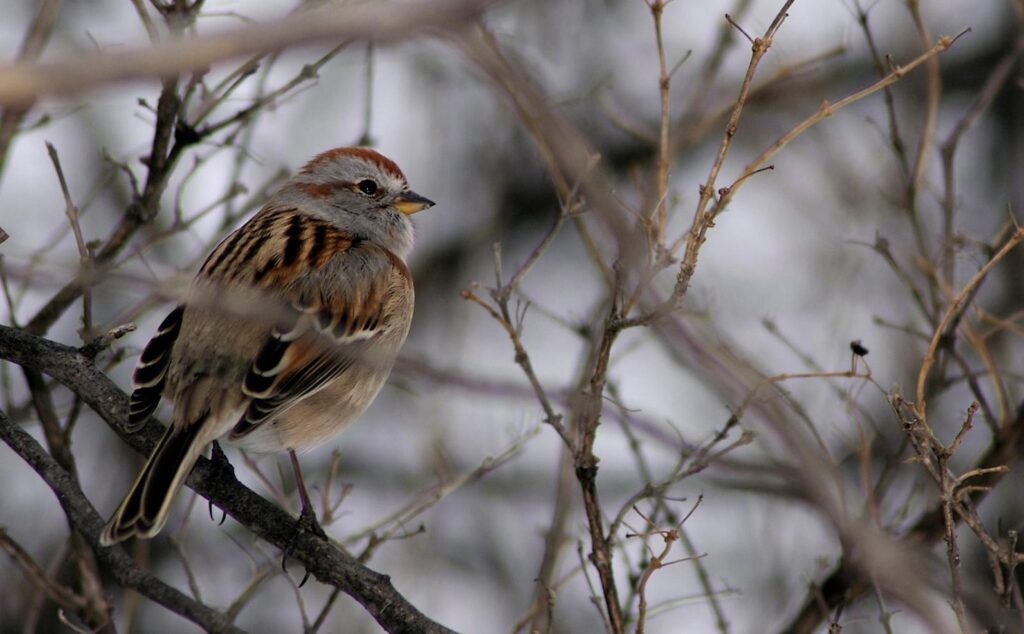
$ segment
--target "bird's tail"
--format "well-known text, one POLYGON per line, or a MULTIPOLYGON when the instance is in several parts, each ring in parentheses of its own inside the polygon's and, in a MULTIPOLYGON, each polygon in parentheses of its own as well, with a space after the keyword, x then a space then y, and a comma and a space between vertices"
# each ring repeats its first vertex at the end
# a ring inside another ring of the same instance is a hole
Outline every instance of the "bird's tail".
POLYGON ((206 444, 205 434, 200 434, 205 416, 179 429, 170 425, 130 489, 101 534, 100 543, 109 546, 126 540, 132 537, 151 538, 160 532, 167 520, 173 499, 185 480, 206 444))

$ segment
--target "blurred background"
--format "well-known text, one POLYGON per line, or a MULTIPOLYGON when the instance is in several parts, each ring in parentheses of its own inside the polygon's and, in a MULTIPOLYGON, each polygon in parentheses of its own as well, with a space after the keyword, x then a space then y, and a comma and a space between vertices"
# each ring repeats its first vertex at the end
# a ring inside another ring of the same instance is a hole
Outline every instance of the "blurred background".
MULTIPOLYGON (((717 186, 727 185, 779 137, 819 109, 876 82, 880 73, 914 59, 943 36, 971 29, 937 58, 937 91, 926 65, 809 129, 769 161, 775 168, 748 178, 710 230, 682 308, 663 324, 626 330, 614 346, 596 445, 603 510, 609 520, 649 481, 668 479, 688 449, 705 445, 740 412, 716 452, 750 432, 754 439, 672 484, 661 497, 625 507, 615 571, 635 627, 637 585, 646 564, 642 533, 672 526, 696 506, 668 560, 699 556, 655 571, 646 586, 647 632, 776 631, 790 627, 809 593, 851 550, 843 522, 865 522, 897 544, 938 500, 935 484, 920 463, 889 397, 898 392, 911 401, 926 347, 948 302, 1007 239, 1024 200, 1021 5, 1014 1, 797 0, 762 60, 717 186), (860 376, 794 379, 752 392, 768 375, 850 371, 854 339, 870 351, 855 367, 860 376), (825 483, 832 507, 804 491, 816 477, 825 483), (942 147, 961 125, 964 132, 944 171, 942 147), (919 179, 912 178, 924 139, 919 179)), ((418 296, 412 332, 390 382, 357 425, 301 459, 315 491, 347 492, 327 532, 381 573, 428 616, 460 632, 509 632, 531 623, 534 587, 556 506, 566 510, 550 628, 557 632, 601 631, 600 585, 577 553, 591 549, 577 484, 559 498, 562 441, 548 425, 501 325, 459 291, 493 286, 496 242, 507 275, 527 259, 558 219, 563 203, 530 127, 450 32, 386 45, 315 43, 269 55, 222 100, 210 100, 238 77, 243 59, 216 63, 184 104, 185 121, 212 106, 202 124, 221 122, 273 94, 260 108, 183 149, 152 221, 138 230, 91 293, 88 320, 79 301, 48 329, 46 337, 76 347, 126 322, 138 326, 96 360, 124 390, 138 353, 213 245, 258 208, 266 193, 316 153, 337 145, 370 144, 400 164, 412 187, 438 204, 415 218, 418 241, 410 262, 418 296), (298 80, 305 65, 319 63, 315 79, 298 80)), ((144 183, 161 82, 147 79, 97 87, 72 97, 42 99, 17 124, 0 171, 0 225, 11 237, 2 244, 5 301, 0 302, 1 323, 22 327, 81 267, 47 141, 58 153, 86 242, 106 240, 132 199, 132 177, 144 183)), ((498 42, 587 140, 626 219, 653 206, 661 108, 658 51, 650 8, 641 0, 520 0, 489 5, 482 18, 498 42)), ((671 2, 661 18, 665 54, 671 75, 668 242, 687 232, 751 54, 750 37, 763 35, 783 3, 778 0, 671 2)), ((314 581, 297 592, 298 564, 288 578, 277 569, 280 554, 230 519, 220 527, 190 490, 182 493, 164 535, 132 550, 144 567, 188 593, 191 573, 205 603, 223 609, 252 587, 235 623, 250 631, 296 631, 315 620, 333 590, 314 581)), ((1020 403, 1024 252, 1015 249, 997 266, 976 295, 956 354, 944 355, 929 386, 929 426, 944 443, 956 436, 973 399, 987 402, 949 463, 959 473, 974 466, 1020 403)), ((612 261, 617 241, 587 212, 566 223, 523 280, 512 303, 525 309, 521 339, 558 412, 569 413, 586 364, 587 339, 603 319, 607 289, 593 249, 612 261)), ((872 592, 836 617, 844 632, 920 631, 957 626, 942 539, 915 548, 914 596, 872 592)), ((70 583, 67 524, 50 490, 15 454, 0 448, 0 526, 54 576, 70 583)), ((66 389, 52 390, 59 417, 77 419, 70 442, 84 491, 103 516, 111 514, 143 460, 66 389)), ((40 60, 145 46, 149 39, 138 12, 121 1, 62 2, 40 60)), ((969 528, 959 528, 964 593, 975 624, 1020 629, 1018 596, 999 602, 987 551, 969 528)), ((0 569, 0 631, 64 631, 55 608, 7 562, 0 569)), ((303 9, 265 0, 206 0, 186 34, 208 35, 303 9)), ((242 482, 298 513, 286 459, 227 450, 242 482)), ((108 588, 122 630, 187 631, 195 625, 112 584, 108 588)), ((978 509, 994 540, 1021 526, 1019 466, 1014 466, 978 509)), ((42 435, 20 369, 4 361, 1 378, 6 414, 38 438, 42 435)), ((7 0, 0 26, 0 56, 12 63, 42 2, 7 0)), ((375 632, 380 628, 357 603, 344 596, 332 603, 320 632, 375 632)), ((651 282, 662 297, 672 291, 676 265, 651 282)), ((165 35, 168 28, 151 4, 139 3, 165 35)))

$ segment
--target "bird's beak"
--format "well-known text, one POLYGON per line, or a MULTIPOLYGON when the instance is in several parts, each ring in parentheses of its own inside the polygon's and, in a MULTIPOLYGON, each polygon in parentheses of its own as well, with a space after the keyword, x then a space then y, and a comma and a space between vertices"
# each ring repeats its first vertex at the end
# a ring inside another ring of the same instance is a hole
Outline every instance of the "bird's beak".
POLYGON ((406 191, 399 194, 394 203, 395 207, 402 213, 406 215, 411 215, 430 207, 434 206, 435 203, 429 199, 412 191, 406 191))

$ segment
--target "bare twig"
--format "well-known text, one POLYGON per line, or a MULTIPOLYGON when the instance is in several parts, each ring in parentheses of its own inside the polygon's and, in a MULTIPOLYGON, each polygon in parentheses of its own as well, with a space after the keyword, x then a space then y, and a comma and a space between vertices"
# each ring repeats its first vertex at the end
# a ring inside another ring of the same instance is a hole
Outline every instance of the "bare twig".
POLYGON ((783 135, 744 168, 743 172, 730 185, 715 192, 714 185, 736 130, 736 125, 749 93, 752 75, 784 18, 784 12, 780 12, 764 36, 756 41, 761 45, 756 46, 741 90, 707 181, 701 187, 697 210, 690 231, 672 245, 669 252, 674 252, 681 246, 686 245, 673 290, 668 298, 649 312, 625 319, 620 324, 621 328, 648 324, 677 309, 685 296, 696 267, 699 251, 718 214, 725 208, 745 180, 766 167, 766 163, 789 143, 814 125, 830 117, 837 111, 870 95, 899 80, 907 73, 952 46, 956 40, 970 29, 966 29, 955 36, 944 36, 929 50, 903 67, 896 68, 883 79, 832 104, 824 102, 819 110, 783 135), (709 210, 708 205, 717 192, 715 203, 709 210))
POLYGON ((648 219, 651 242, 657 250, 663 248, 667 214, 668 178, 670 142, 670 91, 671 77, 667 64, 662 32, 662 18, 666 3, 662 0, 647 0, 653 21, 659 65, 659 76, 658 80, 661 111, 660 115, 657 170, 656 205, 653 219, 648 219))
POLYGON ((948 325, 958 317, 967 306, 966 299, 972 297, 976 288, 985 278, 990 270, 1012 250, 1024 237, 1024 228, 1018 228, 999 250, 965 285, 958 294, 949 304, 933 334, 919 370, 916 385, 916 401, 914 406, 915 412, 920 419, 925 419, 925 387, 927 378, 935 359, 941 339, 950 334, 947 330, 948 325))

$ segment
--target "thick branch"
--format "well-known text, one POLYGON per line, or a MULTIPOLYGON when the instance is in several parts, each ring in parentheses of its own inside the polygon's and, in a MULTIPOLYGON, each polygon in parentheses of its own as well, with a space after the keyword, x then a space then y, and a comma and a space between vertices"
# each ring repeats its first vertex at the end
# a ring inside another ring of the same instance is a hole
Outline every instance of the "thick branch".
MULTIPOLYGON (((451 631, 427 618, 391 585, 389 577, 362 566, 352 557, 331 544, 308 533, 301 533, 295 541, 295 519, 220 470, 213 468, 208 460, 201 458, 187 481, 188 485, 266 541, 281 549, 293 545, 292 556, 299 561, 319 580, 340 589, 355 599, 389 632, 426 632, 443 633, 451 631)), ((77 350, 6 326, 0 326, 0 358, 48 374, 77 394, 95 411, 135 450, 144 453, 151 452, 162 432, 160 424, 152 420, 135 434, 125 431, 128 397, 77 350)), ((103 524, 98 520, 91 543, 101 557, 116 549, 97 548, 95 538, 103 524)))

